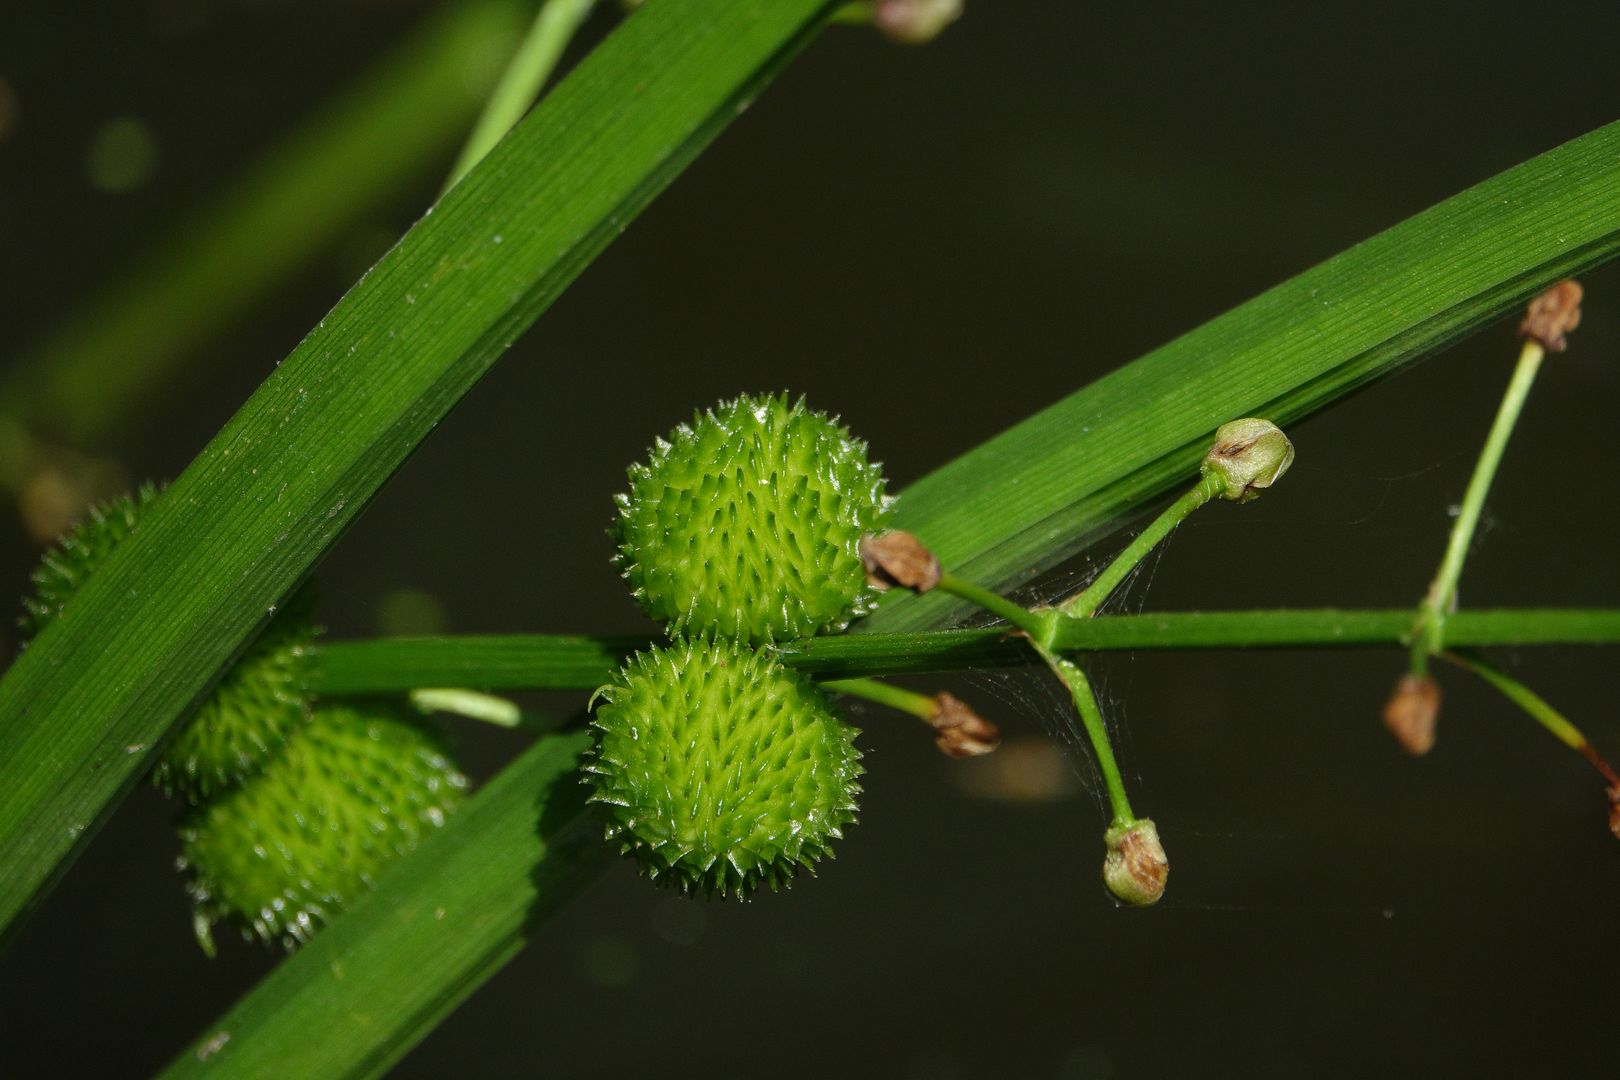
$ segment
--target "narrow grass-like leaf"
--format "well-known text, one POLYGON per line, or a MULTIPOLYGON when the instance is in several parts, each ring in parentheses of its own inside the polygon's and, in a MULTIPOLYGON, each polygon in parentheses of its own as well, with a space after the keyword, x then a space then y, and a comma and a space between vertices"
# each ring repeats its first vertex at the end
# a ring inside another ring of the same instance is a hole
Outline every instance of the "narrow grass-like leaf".
POLYGON ((601 839, 601 824, 584 811, 585 790, 577 779, 578 756, 591 741, 585 732, 542 737, 416 850, 420 858, 408 858, 386 876, 387 888, 362 897, 340 921, 366 926, 386 948, 356 948, 352 939, 323 932, 264 979, 259 988, 171 1066, 167 1075, 281 1078, 358 1077, 379 1075, 416 1041, 400 1033, 426 1033, 520 947, 527 928, 541 920, 616 856, 601 839))
MULTIPOLYGON (((545 635, 468 636, 378 639, 328 644, 319 651, 314 679, 318 692, 332 696, 403 692, 423 686, 455 685, 488 690, 592 690, 608 681, 625 657, 648 644, 643 638, 545 635)), ((1366 610, 1306 609, 1153 613, 1078 619, 1065 623, 1055 642, 1065 652, 1175 649, 1401 647, 1415 620, 1412 609, 1366 610)), ((783 662, 822 679, 933 672, 1027 664, 1037 660, 1024 643, 999 629, 985 629, 825 636, 779 645, 783 662)), ((1456 647, 1620 644, 1620 609, 1504 609, 1455 612, 1447 620, 1447 644, 1456 647)))
POLYGON ((9 934, 160 750, 172 725, 367 503, 382 483, 512 341, 667 182, 738 113, 822 20, 827 0, 685 0, 647 5, 629 18, 368 274, 275 372, 165 494, 140 526, 0 682, 0 926, 9 934))
MULTIPOLYGON (((1003 581, 1032 565, 1047 565, 1156 494, 1192 476, 1201 442, 1219 422, 1245 412, 1269 411, 1282 418, 1300 415, 1483 324, 1557 278, 1612 257, 1620 245, 1620 125, 1611 125, 1473 189, 1324 264, 1079 393, 923 480, 900 501, 906 525, 926 538, 952 565, 1003 581)), ((448 952, 461 965, 438 976, 459 995, 512 954, 533 927, 508 920, 440 922, 437 934, 395 934, 384 916, 391 904, 429 905, 440 891, 461 887, 452 871, 431 867, 435 852, 424 848, 381 880, 377 895, 323 931, 322 951, 296 954, 173 1065, 173 1075, 194 1075, 197 1056, 223 1033, 233 1036, 213 1059, 225 1075, 255 1075, 233 1062, 273 1062, 278 1048, 302 1042, 349 1044, 351 1059, 331 1058, 319 1076, 367 1075, 363 1064, 390 1061, 425 1034, 431 1021, 408 1006, 417 989, 372 985, 352 996, 322 965, 332 955, 400 972, 448 952), (401 1016, 367 1025, 362 1046, 343 1016, 363 1000, 375 1017, 401 1016), (248 1017, 254 1021, 250 1039, 234 1036, 248 1017)), ((519 871, 498 837, 532 813, 532 794, 504 784, 477 794, 471 803, 503 830, 468 836, 458 856, 505 868, 506 877, 481 874, 475 907, 502 907, 508 894, 531 895, 530 874, 564 873, 550 861, 519 871)), ((947 612, 924 598, 904 598, 866 621, 887 630, 936 624, 947 612)))
MULTIPOLYGON (((1214 429, 1231 418, 1259 415, 1286 424, 1513 311, 1550 283, 1612 259, 1620 249, 1620 123, 1613 123, 1504 172, 1318 265, 1077 392, 914 484, 898 508, 898 526, 917 532, 953 571, 974 580, 1001 585, 1070 557, 1131 511, 1191 477, 1214 429), (963 495, 995 491, 987 500, 963 495)), ((909 629, 933 625, 958 603, 942 595, 901 599, 866 621, 865 631, 909 629)))
MULTIPOLYGON (((528 6, 521 0, 463 0, 431 18, 362 79, 283 140, 217 198, 88 304, 16 363, 0 387, 0 411, 38 434, 87 446, 104 437, 115 422, 136 412, 144 396, 272 287, 333 243, 337 231, 422 175, 424 166, 454 143, 500 72, 502 52, 512 50, 520 36, 528 6)), ((0 479, 15 470, 0 460, 0 479)))

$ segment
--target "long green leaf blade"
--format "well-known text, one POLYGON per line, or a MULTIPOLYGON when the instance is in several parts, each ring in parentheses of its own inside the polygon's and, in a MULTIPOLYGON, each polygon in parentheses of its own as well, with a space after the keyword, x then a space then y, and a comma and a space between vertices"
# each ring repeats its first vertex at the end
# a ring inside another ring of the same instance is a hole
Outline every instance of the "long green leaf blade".
POLYGON ((275 372, 167 492, 151 513, 0 683, 0 925, 9 934, 158 753, 171 726, 347 526, 405 457, 520 333, 659 190, 731 119, 820 22, 827 0, 689 0, 648 5, 623 24, 364 278, 275 372))

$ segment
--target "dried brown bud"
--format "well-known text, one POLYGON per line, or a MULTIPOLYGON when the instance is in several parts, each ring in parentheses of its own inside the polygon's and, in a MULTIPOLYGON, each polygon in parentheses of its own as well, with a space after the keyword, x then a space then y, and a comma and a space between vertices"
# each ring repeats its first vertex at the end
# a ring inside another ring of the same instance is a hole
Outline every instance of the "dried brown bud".
POLYGON ((1576 281, 1567 279, 1552 286, 1532 300, 1519 329, 1520 336, 1536 340, 1549 352, 1564 352, 1567 347, 1565 335, 1578 327, 1581 317, 1582 288, 1576 281))
POLYGON ((1620 786, 1612 786, 1605 789, 1609 802, 1609 827, 1616 838, 1620 838, 1620 786))
POLYGON ((950 24, 961 16, 963 8, 962 0, 873 0, 872 13, 873 24, 890 39, 901 44, 924 44, 934 39, 950 24))
POLYGON ((942 692, 934 697, 936 708, 934 716, 927 721, 936 729, 936 746, 949 757, 959 758, 982 756, 995 750, 1000 742, 999 728, 981 717, 969 706, 951 694, 942 692))
POLYGON ((1169 869, 1167 858, 1154 823, 1149 819, 1140 819, 1130 824, 1109 829, 1105 836, 1108 851, 1103 868, 1104 881, 1111 893, 1122 902, 1135 906, 1151 905, 1161 898, 1165 890, 1169 869))
POLYGON ((913 535, 903 531, 895 530, 866 536, 860 541, 860 554, 866 570, 868 583, 878 588, 901 587, 925 593, 940 581, 941 570, 938 558, 913 535))
POLYGON ((1383 722, 1404 750, 1414 756, 1422 756, 1431 750, 1435 741, 1435 731, 1441 700, 1439 685, 1430 677, 1407 674, 1401 678, 1383 708, 1383 722))

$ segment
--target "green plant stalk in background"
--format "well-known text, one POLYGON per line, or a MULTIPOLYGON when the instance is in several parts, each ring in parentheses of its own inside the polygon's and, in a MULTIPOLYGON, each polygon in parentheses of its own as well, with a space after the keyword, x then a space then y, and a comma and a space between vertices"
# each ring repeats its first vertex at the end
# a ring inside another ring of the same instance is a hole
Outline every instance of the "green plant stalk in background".
POLYGON ((347 295, 276 370, 157 503, 146 520, 0 681, 0 934, 10 934, 162 750, 173 725, 346 528, 393 471, 507 347, 664 186, 734 117, 822 23, 825 0, 690 0, 641 8, 586 59, 347 295))
MULTIPOLYGON (((154 253, 118 275, 114 284, 74 312, 62 327, 14 363, 0 386, 0 428, 12 423, 28 433, 86 448, 102 442, 125 417, 138 414, 142 399, 267 292, 332 244, 344 226, 375 210, 409 184, 420 180, 428 164, 449 148, 476 114, 521 31, 527 5, 520 0, 464 0, 435 15, 356 85, 317 112, 204 209, 154 246, 154 253)), ((0 487, 13 488, 23 480, 27 440, 0 438, 0 487)))
POLYGON ((594 8, 595 0, 543 0, 535 19, 512 61, 504 71, 451 170, 444 187, 447 191, 487 154, 533 105, 542 87, 555 68, 566 46, 594 8))

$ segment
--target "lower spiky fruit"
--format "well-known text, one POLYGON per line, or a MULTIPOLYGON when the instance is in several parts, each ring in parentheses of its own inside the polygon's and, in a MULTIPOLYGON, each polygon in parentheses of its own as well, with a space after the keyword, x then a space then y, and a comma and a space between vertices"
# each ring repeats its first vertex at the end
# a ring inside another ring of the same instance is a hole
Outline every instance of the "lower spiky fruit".
POLYGON ((860 753, 854 747, 855 730, 837 717, 825 695, 812 683, 768 656, 732 642, 682 641, 668 648, 653 647, 631 659, 615 681, 597 692, 604 701, 593 720, 601 739, 587 770, 595 801, 606 805, 610 820, 607 830, 653 879, 685 891, 744 896, 763 885, 778 889, 831 853, 830 846, 856 818, 860 753))
POLYGON ((260 775, 191 813, 181 826, 181 862, 195 906, 195 924, 202 947, 212 953, 211 927, 217 922, 229 922, 264 941, 295 947, 372 885, 383 870, 414 847, 460 805, 466 784, 435 734, 416 718, 383 706, 321 707, 260 775))

